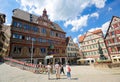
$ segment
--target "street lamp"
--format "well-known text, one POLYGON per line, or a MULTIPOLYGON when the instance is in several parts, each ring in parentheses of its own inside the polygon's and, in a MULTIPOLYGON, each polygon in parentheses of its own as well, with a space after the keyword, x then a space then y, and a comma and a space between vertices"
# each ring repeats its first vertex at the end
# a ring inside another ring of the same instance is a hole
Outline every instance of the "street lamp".
POLYGON ((33 53, 33 37, 32 39, 32 43, 31 54, 31 63, 32 65, 33 53))

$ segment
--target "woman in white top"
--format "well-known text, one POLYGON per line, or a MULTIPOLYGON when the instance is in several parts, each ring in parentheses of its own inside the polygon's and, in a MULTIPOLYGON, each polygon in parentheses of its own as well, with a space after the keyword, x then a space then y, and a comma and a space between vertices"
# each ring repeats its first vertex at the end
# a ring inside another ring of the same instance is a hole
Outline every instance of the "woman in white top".
POLYGON ((56 79, 60 79, 60 70, 61 68, 59 64, 55 64, 56 75, 56 79))
POLYGON ((48 79, 50 79, 50 76, 51 66, 49 62, 47 66, 48 75, 48 79))

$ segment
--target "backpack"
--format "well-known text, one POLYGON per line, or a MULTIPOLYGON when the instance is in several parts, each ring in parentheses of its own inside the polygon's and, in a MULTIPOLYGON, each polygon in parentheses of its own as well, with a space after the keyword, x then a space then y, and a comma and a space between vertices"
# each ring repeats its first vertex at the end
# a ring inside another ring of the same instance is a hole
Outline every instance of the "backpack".
POLYGON ((72 71, 71 70, 70 66, 69 68, 68 66, 68 72, 72 71))

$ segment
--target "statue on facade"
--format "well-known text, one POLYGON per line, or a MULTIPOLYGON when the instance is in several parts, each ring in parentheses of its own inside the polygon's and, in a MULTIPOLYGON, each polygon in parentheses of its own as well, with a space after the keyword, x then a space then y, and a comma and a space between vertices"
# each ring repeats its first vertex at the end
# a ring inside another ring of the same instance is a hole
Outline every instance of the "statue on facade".
POLYGON ((108 59, 104 56, 103 51, 100 45, 99 40, 98 43, 98 53, 100 54, 100 58, 99 56, 100 60, 104 60, 108 59))

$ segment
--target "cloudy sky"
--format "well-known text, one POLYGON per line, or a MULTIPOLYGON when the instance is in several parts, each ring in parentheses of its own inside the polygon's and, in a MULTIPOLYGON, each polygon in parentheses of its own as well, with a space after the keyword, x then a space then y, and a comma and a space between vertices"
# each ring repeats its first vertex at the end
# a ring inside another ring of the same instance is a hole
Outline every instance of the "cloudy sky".
POLYGON ((76 42, 78 42, 78 36, 82 35, 86 32, 88 31, 92 31, 96 29, 102 29, 103 33, 106 34, 106 31, 108 27, 110 21, 112 17, 112 16, 116 16, 120 17, 120 0, 0 0, 0 13, 2 13, 6 14, 7 18, 6 20, 6 24, 11 24, 11 20, 12 12, 13 9, 19 8, 23 10, 27 11, 38 16, 42 15, 42 12, 45 7, 46 9, 50 20, 55 22, 59 24, 64 31, 66 32, 66 36, 72 36, 73 40, 76 42))

